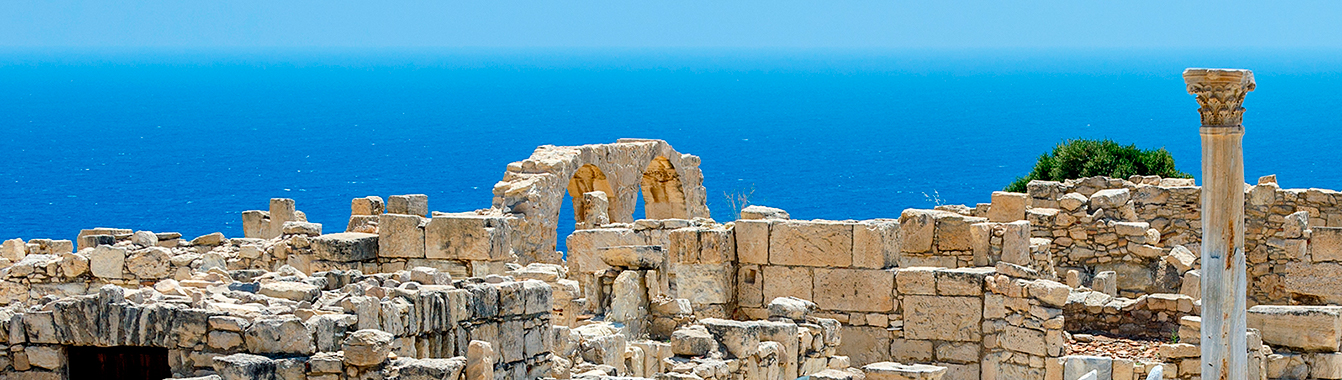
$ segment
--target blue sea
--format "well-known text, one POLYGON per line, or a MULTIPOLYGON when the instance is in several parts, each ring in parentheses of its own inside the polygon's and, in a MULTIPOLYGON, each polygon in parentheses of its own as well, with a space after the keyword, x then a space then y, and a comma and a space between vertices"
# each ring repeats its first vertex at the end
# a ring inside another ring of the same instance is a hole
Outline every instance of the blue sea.
POLYGON ((329 232, 344 230, 351 197, 427 193, 431 210, 464 211, 490 207, 492 185, 501 178, 506 164, 526 158, 536 146, 611 142, 620 137, 661 138, 682 152, 701 156, 710 207, 718 220, 733 220, 726 201, 732 194, 749 194, 752 203, 784 208, 795 218, 855 219, 898 216, 904 208, 988 202, 990 193, 1029 171, 1038 156, 1066 138, 1104 138, 1172 152, 1182 171, 1199 174, 1198 108, 1179 75, 1185 67, 1231 67, 1254 69, 1258 87, 1246 100, 1246 178, 1277 173, 1283 186, 1342 189, 1342 94, 1342 52, 1289 50, 1197 51, 1057 50, 620 50, 18 50, 0 50, 0 237, 73 239, 80 229, 98 226, 181 232, 189 237, 219 231, 231 237, 242 236, 240 211, 266 208, 270 197, 288 197, 329 232))

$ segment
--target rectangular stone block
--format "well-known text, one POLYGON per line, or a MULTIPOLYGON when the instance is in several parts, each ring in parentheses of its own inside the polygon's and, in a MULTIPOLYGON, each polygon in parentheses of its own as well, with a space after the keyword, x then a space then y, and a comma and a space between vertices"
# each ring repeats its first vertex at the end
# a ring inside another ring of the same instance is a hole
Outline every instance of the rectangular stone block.
POLYGON ((425 258, 425 234, 423 218, 418 216, 394 214, 384 214, 380 216, 378 237, 379 246, 378 253, 380 257, 419 258, 425 258))
POLYGON ((737 288, 738 292, 737 297, 739 305, 743 307, 762 307, 764 304, 762 288, 763 280, 759 265, 748 265, 744 264, 739 267, 737 275, 737 288))
POLYGON ((378 196, 367 196, 369 197, 358 198, 354 198, 351 203, 351 216, 374 216, 382 214, 385 210, 383 199, 378 196))
POLYGON ((570 271, 575 274, 584 273, 592 273, 609 268, 601 259, 598 249, 606 247, 648 244, 631 229, 621 228, 600 228, 574 231, 567 239, 568 257, 568 263, 570 271))
POLYGON ((284 222, 293 221, 298 221, 296 206, 295 200, 286 198, 271 198, 269 205, 269 218, 270 222, 267 229, 262 237, 267 239, 277 237, 281 235, 284 222))
POLYGON ((982 319, 982 299, 974 297, 959 297, 910 295, 904 297, 902 304, 904 327, 904 338, 909 339, 955 341, 979 341, 981 337, 979 324, 982 319))
POLYGON ((834 269, 816 268, 814 272, 814 302, 823 310, 878 312, 888 312, 894 309, 893 300, 894 272, 876 269, 834 269))
POLYGON ((1260 331, 1265 342, 1273 345, 1284 346, 1309 351, 1337 351, 1342 343, 1342 306, 1289 306, 1261 305, 1249 309, 1247 315, 1247 325, 1260 331))
POLYGON ((1313 233, 1307 246, 1312 258, 1313 262, 1330 261, 1342 261, 1342 227, 1312 227, 1313 233))
POLYGON ((698 264, 698 254, 700 250, 699 233, 699 228, 695 227, 688 227, 673 230, 668 233, 668 237, 667 252, 670 262, 679 263, 698 264))
POLYGON ((947 212, 936 215, 934 240, 937 251, 972 251, 973 247, 972 236, 970 230, 972 224, 986 222, 986 218, 969 217, 954 213, 947 212))
POLYGON ((761 266, 763 277, 763 303, 767 304, 776 298, 790 296, 808 300, 812 300, 812 279, 811 268, 797 267, 771 266, 761 266))
POLYGON ((1046 356, 1047 352, 1045 340, 1045 334, 1041 331, 1012 326, 1007 326, 1002 332, 998 339, 999 344, 1005 349, 1013 351, 1026 353, 1037 356, 1046 356))
POLYGON ((902 212, 899 222, 901 233, 901 251, 911 253, 922 253, 931 252, 935 227, 935 216, 942 211, 911 209, 907 209, 902 212))
POLYGON ((249 238, 263 238, 263 221, 269 217, 269 213, 267 211, 255 210, 242 211, 242 216, 244 233, 244 237, 249 238))
POLYGON ((495 259, 502 259, 507 250, 508 224, 500 217, 479 215, 472 213, 461 213, 459 214, 439 214, 430 219, 424 231, 424 257, 434 259, 473 260, 489 261, 495 259))
POLYGON ((775 221, 771 227, 769 250, 771 264, 822 267, 850 267, 852 260, 853 225, 830 221, 775 221))
POLYGON ((735 293, 733 281, 734 270, 731 266, 718 264, 672 264, 672 274, 675 285, 677 297, 687 299, 698 309, 699 305, 714 304, 726 304, 735 293))
POLYGON ((940 269, 934 272, 937 294, 949 296, 978 296, 983 294, 984 279, 989 275, 995 273, 995 269, 991 268, 982 267, 980 268, 972 268, 940 269))
POLYGON ((936 295, 936 290, 935 271, 940 268, 928 267, 907 267, 896 270, 896 281, 898 293, 902 295, 936 295))
POLYGON ((979 361, 980 357, 980 348, 981 344, 978 342, 938 342, 935 346, 935 350, 936 360, 940 362, 959 363, 975 363, 979 361))
POLYGON ((1000 191, 992 192, 991 199, 991 206, 989 210, 988 216, 989 222, 1007 223, 1024 219, 1027 199, 1027 194, 1000 191))
POLYGON ((893 360, 902 363, 917 363, 928 362, 933 359, 934 349, 933 341, 925 340, 893 339, 891 344, 890 351, 893 360))
POLYGON ((898 266, 900 249, 900 226, 896 220, 871 220, 858 223, 853 228, 853 267, 878 269, 898 266))
POLYGON ((318 259, 339 262, 352 262, 376 259, 379 247, 378 240, 378 235, 373 234, 346 232, 319 236, 310 240, 315 255, 318 259))
POLYGON ((386 208, 386 212, 392 214, 397 214, 421 216, 428 215, 427 195, 423 194, 410 194, 408 195, 393 195, 389 197, 386 208))
POLYGON ((751 264, 768 264, 770 222, 763 220, 739 220, 735 222, 733 230, 735 235, 736 251, 739 262, 751 264))
POLYGON ((693 263, 702 264, 723 264, 736 261, 734 236, 731 231, 724 228, 702 228, 697 231, 699 238, 699 250, 693 263))
POLYGON ((850 365, 858 366, 887 360, 886 349, 891 345, 891 332, 884 328, 865 326, 842 326, 842 341, 838 348, 839 355, 848 356, 850 360, 850 365))

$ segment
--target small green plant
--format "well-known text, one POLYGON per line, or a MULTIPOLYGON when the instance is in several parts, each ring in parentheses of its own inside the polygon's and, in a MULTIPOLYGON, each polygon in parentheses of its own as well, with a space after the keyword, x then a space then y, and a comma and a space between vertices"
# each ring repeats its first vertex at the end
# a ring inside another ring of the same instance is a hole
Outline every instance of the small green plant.
POLYGON ((1177 331, 1176 331, 1172 333, 1170 341, 1171 344, 1176 344, 1180 342, 1180 338, 1177 331))
POLYGON ((1113 178, 1127 178, 1133 175, 1156 175, 1169 178, 1191 178, 1191 175, 1177 170, 1172 155, 1163 148, 1142 150, 1134 145, 1125 146, 1108 139, 1102 140, 1070 139, 1056 146, 1051 152, 1047 152, 1040 156, 1034 168, 1027 176, 1019 177, 1005 188, 1007 192, 1025 192, 1027 184, 1032 180, 1058 181, 1095 176, 1107 176, 1113 178))

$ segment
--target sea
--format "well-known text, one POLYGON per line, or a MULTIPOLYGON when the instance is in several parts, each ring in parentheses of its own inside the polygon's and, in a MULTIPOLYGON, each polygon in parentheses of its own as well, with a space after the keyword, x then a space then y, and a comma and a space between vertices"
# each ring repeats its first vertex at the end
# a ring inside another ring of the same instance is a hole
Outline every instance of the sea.
MULTIPOLYGON (((0 50, 0 239, 72 239, 83 228, 113 227, 197 235, 217 232, 241 238, 241 211, 267 208, 269 198, 287 197, 327 232, 344 231, 353 197, 427 193, 431 210, 457 212, 491 207, 491 190, 509 163, 527 158, 537 146, 606 143, 624 137, 665 139, 680 152, 700 155, 710 209, 718 221, 734 220, 732 200, 782 208, 798 219, 894 218, 904 209, 989 202, 990 194, 1029 172, 1038 156, 1068 138, 1100 138, 1171 151, 1181 171, 1200 175, 1199 108, 1180 76, 1187 66, 1253 69, 1258 87, 1244 102, 1246 179, 1276 173, 1283 187, 1342 188, 1342 52, 1313 50, 1002 50, 557 49, 10 49, 0 50)), ((572 230, 570 202, 565 200, 560 237, 572 230)))

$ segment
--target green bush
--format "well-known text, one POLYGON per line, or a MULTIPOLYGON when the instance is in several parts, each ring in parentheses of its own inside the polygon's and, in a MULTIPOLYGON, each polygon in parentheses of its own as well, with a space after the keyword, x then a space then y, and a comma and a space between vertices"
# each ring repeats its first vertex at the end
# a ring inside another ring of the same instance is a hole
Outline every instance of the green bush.
POLYGON ((1016 192, 1025 192, 1027 184, 1032 180, 1042 180, 1059 181, 1096 176, 1105 176, 1125 179, 1133 175, 1156 175, 1169 178, 1192 178, 1189 174, 1177 171, 1172 155, 1163 148, 1148 150, 1142 150, 1133 145, 1123 146, 1111 140, 1071 139, 1057 145, 1052 151, 1041 155, 1032 171, 1026 177, 1019 177, 1006 187, 1005 191, 1016 192))

